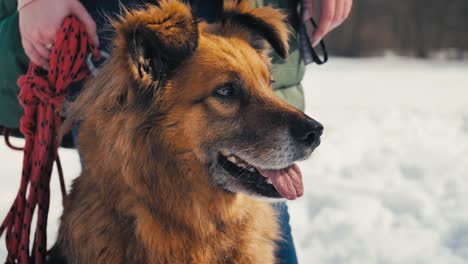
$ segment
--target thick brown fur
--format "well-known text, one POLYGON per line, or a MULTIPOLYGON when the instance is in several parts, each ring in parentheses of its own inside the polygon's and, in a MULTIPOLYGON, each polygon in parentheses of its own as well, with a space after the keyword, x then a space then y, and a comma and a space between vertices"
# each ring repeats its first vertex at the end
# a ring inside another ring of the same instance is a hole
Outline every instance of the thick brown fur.
MULTIPOLYGON (((248 14, 258 19, 267 27, 271 27, 271 36, 265 36, 228 15, 218 24, 210 25, 196 20, 188 6, 177 1, 161 1, 160 6, 147 6, 141 10, 127 11, 115 25, 117 33, 113 55, 95 78, 91 80, 71 110, 70 117, 83 119, 78 143, 84 160, 84 170, 75 181, 61 220, 55 255, 71 263, 274 263, 274 242, 279 239, 275 214, 270 204, 242 193, 230 192, 214 184, 208 173, 207 165, 210 161, 210 151, 216 142, 229 142, 225 134, 245 127, 238 119, 267 129, 280 124, 286 115, 301 117, 302 113, 276 97, 271 89, 267 42, 275 41, 273 48, 287 57, 287 28, 283 21, 285 17, 281 12, 269 7, 253 9, 243 1, 238 5, 228 1, 225 8, 229 13, 248 14), (212 96, 214 88, 234 78, 241 79, 249 99, 237 102, 225 102, 212 96), (259 46, 253 42, 261 39, 268 41, 259 46)), ((264 151, 260 145, 258 151, 264 151)))

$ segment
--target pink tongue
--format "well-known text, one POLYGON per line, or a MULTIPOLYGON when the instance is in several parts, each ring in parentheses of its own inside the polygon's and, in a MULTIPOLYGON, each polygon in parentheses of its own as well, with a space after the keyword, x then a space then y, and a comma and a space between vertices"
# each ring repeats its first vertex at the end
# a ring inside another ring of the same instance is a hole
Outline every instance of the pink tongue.
POLYGON ((269 178, 277 191, 285 198, 290 200, 294 200, 299 197, 303 195, 304 191, 302 179, 302 174, 299 167, 295 163, 286 168, 278 170, 269 170, 257 169, 264 177, 269 178))

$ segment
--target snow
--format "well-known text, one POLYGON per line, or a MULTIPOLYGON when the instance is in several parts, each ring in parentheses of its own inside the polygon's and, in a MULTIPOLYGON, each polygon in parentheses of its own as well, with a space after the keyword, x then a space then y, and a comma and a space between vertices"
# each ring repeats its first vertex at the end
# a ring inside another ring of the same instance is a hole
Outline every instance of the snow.
POLYGON ((328 65, 320 67, 310 66, 305 80, 307 104, 307 113, 323 123, 325 128, 322 144, 312 158, 302 164, 306 189, 304 198, 290 204, 291 221, 296 245, 301 263, 399 263, 468 263, 468 202, 468 121, 468 63, 413 60, 392 57, 360 60, 343 59, 333 60, 328 65))
MULTIPOLYGON (((387 58, 355 59, 332 58, 325 66, 309 66, 304 82, 308 114, 323 123, 325 128, 322 144, 309 160, 301 163, 305 184, 305 197, 289 203, 294 240, 301 263, 334 264, 441 264, 468 263, 468 62, 427 61, 394 57, 387 58)), ((10 150, 0 143, 0 219, 5 215, 16 193, 21 172, 21 153, 10 150)), ((58 180, 54 174, 52 182, 53 193, 48 233, 49 245, 53 243, 61 210, 61 201, 58 180)), ((78 155, 74 150, 61 150, 60 152, 68 184, 78 175, 80 168, 78 155)), ((6 253, 2 242, 0 249, 0 259, 4 259, 6 253)), ((14 140, 14 144, 21 145, 22 140, 14 140)))

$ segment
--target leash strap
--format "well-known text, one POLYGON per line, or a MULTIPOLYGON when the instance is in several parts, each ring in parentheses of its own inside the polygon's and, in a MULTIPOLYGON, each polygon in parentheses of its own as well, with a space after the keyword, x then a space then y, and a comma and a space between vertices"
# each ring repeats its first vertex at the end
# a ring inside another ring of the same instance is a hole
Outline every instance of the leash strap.
MULTIPOLYGON (((301 31, 304 30, 302 35, 305 39, 305 42, 302 47, 304 49, 304 58, 307 65, 310 61, 310 59, 318 65, 322 65, 328 61, 328 52, 323 37, 319 43, 323 56, 322 60, 312 45, 310 37, 308 33, 308 29, 311 30, 316 30, 318 26, 315 20, 310 16, 309 20, 304 21, 301 27, 301 31), (308 27, 310 23, 312 27, 308 27)), ((299 17, 301 21, 305 14, 306 10, 304 6, 304 1, 301 1, 301 4, 299 8, 299 17)))
MULTIPOLYGON (((313 60, 316 64, 321 65, 327 62, 328 60, 328 54, 324 39, 322 39, 319 43, 319 45, 322 51, 323 57, 323 59, 320 59, 319 55, 317 53, 311 43, 309 38, 307 38, 307 40, 310 46, 311 54, 313 60)), ((311 17, 309 21, 313 25, 314 29, 317 29, 317 24, 313 18, 311 17)))
MULTIPOLYGON (((20 130, 25 138, 23 165, 20 187, 15 200, 0 228, 0 237, 5 232, 6 245, 8 252, 6 263, 38 263, 45 263, 46 257, 47 235, 46 233, 50 194, 50 178, 54 161, 57 162, 59 174, 62 175, 60 163, 57 151, 62 120, 60 115, 61 105, 68 94, 67 87, 72 83, 83 79, 90 74, 89 70, 86 65, 86 55, 91 52, 96 60, 100 57, 99 51, 89 40, 85 28, 77 18, 69 16, 64 19, 61 29, 57 34, 54 46, 52 47, 50 61, 50 70, 46 71, 38 66, 31 62, 27 73, 18 79, 18 84, 20 88, 19 100, 24 109, 24 115, 20 121, 20 130), (30 235, 32 219, 37 208, 37 218, 32 247, 30 251, 30 235)), ((60 183, 63 184, 63 177, 60 183)))

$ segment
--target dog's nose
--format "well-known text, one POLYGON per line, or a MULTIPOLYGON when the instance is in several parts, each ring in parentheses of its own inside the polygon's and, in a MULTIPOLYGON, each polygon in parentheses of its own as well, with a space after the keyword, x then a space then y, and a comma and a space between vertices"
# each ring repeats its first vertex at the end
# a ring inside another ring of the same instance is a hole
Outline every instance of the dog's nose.
POLYGON ((299 142, 315 148, 320 144, 320 137, 323 132, 323 125, 311 118, 307 117, 307 118, 294 122, 291 126, 291 133, 294 139, 299 142))

